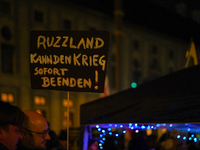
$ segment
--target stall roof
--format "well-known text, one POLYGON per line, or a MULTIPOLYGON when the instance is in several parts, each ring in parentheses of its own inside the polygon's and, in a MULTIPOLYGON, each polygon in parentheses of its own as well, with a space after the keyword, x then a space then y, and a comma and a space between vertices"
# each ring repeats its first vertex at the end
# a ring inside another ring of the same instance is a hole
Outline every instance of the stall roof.
POLYGON ((131 88, 104 98, 98 99, 92 102, 81 105, 81 109, 80 113, 81 117, 81 125, 109 124, 128 124, 133 123, 144 124, 146 123, 151 124, 155 124, 159 123, 162 124, 169 123, 167 124, 173 123, 177 124, 184 123, 191 123, 195 125, 196 123, 200 123, 200 66, 199 65, 184 69, 176 72, 159 78, 150 82, 140 85, 136 88, 131 88))

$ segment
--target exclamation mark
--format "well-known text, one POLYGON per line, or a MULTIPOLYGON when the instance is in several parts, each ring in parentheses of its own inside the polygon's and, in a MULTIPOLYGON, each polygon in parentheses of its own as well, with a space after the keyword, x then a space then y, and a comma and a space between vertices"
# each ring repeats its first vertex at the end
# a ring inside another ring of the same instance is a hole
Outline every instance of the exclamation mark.
MULTIPOLYGON (((95 70, 95 83, 98 84, 98 72, 99 71, 95 70)), ((98 88, 97 84, 94 88, 96 91, 98 88)))

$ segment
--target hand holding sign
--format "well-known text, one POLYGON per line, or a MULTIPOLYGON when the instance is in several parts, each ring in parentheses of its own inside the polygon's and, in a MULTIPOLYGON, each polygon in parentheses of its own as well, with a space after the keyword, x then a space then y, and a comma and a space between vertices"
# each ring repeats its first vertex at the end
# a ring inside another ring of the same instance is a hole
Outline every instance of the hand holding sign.
POLYGON ((31 40, 30 47, 30 63, 31 81, 31 85, 33 89, 41 89, 58 90, 71 91, 94 92, 103 92, 104 88, 105 75, 106 71, 106 64, 108 52, 109 44, 109 37, 110 33, 107 31, 31 31, 30 40, 31 40))

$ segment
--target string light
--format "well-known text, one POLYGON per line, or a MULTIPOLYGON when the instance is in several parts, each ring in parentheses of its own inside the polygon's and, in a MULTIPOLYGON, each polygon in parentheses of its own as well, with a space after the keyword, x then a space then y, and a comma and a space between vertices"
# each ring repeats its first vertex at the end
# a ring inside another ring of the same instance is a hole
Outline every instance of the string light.
POLYGON ((175 137, 178 139, 187 140, 196 142, 200 141, 200 135, 196 133, 200 133, 200 129, 198 129, 190 128, 188 124, 185 124, 185 126, 181 128, 176 128, 177 124, 161 124, 147 125, 134 123, 131 123, 127 124, 115 124, 101 125, 101 124, 93 126, 96 127, 99 132, 100 132, 99 137, 99 149, 103 149, 103 145, 105 140, 106 142, 106 137, 109 136, 114 136, 115 138, 119 138, 121 134, 126 134, 127 132, 127 130, 134 130, 135 133, 139 133, 141 129, 142 130, 146 130, 153 129, 153 130, 161 128, 167 128, 170 132, 172 129, 176 129, 180 131, 187 131, 191 133, 191 135, 187 137, 187 136, 179 134, 175 137), (114 129, 115 127, 115 130, 112 130, 112 128, 114 129), (193 133, 190 132, 195 132, 193 133))

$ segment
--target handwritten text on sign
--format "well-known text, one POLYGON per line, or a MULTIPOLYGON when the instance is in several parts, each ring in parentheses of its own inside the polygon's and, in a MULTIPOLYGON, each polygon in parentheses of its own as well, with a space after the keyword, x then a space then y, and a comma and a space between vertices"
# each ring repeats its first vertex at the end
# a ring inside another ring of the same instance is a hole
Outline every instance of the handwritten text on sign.
POLYGON ((32 88, 37 89, 63 90, 68 91, 99 92, 103 92, 104 88, 105 75, 106 71, 106 64, 108 52, 109 44, 109 31, 31 31, 30 40, 31 40, 30 47, 30 61, 31 83, 32 88))

